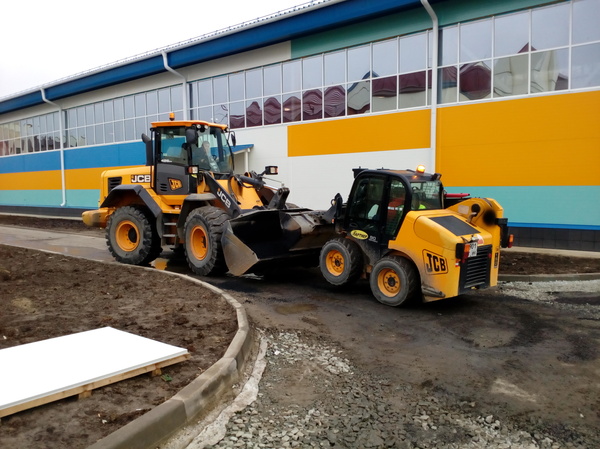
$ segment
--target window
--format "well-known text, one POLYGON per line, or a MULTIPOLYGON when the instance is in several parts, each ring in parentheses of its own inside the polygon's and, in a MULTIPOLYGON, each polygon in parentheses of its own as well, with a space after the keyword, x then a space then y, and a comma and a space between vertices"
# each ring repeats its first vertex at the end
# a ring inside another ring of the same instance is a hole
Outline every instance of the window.
POLYGON ((531 40, 532 50, 541 50, 568 45, 569 41, 569 26, 570 6, 567 2, 551 6, 532 10, 532 36, 531 40))
POLYGON ((577 44, 595 41, 600 41, 600 27, 598 24, 598 19, 600 16, 600 0, 575 0, 573 3, 573 23, 572 27, 573 31, 573 44, 577 44))

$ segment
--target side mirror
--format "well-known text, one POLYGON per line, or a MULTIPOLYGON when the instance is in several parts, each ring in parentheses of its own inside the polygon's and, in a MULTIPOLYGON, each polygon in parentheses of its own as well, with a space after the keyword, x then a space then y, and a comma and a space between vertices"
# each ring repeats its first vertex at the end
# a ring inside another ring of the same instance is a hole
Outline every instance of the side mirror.
POLYGON ((235 132, 231 131, 230 133, 232 146, 235 147, 237 142, 235 132))
POLYGON ((186 128, 186 143, 189 145, 193 145, 198 146, 198 136, 196 130, 193 128, 186 128))

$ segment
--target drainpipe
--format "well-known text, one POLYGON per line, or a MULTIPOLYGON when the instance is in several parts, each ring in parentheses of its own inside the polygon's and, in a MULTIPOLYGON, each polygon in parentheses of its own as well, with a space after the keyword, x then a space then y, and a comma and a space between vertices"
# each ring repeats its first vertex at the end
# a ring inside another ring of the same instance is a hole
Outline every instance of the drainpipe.
POLYGON ((431 172, 435 172, 436 168, 437 128, 438 89, 438 68, 439 62, 438 58, 439 38, 439 24, 437 16, 428 1, 429 0, 420 0, 432 20, 432 34, 433 38, 432 47, 432 61, 431 65, 432 77, 431 106, 430 140, 433 162, 434 166, 431 172))
POLYGON ((51 105, 55 107, 59 110, 59 126, 60 158, 61 176, 62 202, 59 207, 65 207, 67 203, 66 196, 66 182, 65 173, 64 150, 64 144, 63 139, 64 135, 63 118, 63 111, 61 107, 57 104, 47 99, 45 93, 45 89, 41 86, 40 90, 42 98, 44 102, 51 105))
POLYGON ((169 66, 168 59, 167 55, 165 51, 160 51, 163 58, 163 64, 165 69, 170 72, 182 79, 183 103, 183 120, 188 120, 189 114, 188 98, 187 85, 187 81, 186 77, 169 66))

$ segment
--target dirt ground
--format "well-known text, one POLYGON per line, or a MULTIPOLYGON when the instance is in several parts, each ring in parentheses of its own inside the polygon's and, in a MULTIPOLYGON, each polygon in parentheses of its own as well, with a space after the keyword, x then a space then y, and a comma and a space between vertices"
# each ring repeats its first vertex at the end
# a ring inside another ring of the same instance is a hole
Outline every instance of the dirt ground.
MULTIPOLYGON (((192 357, 187 361, 164 368, 161 376, 142 375, 94 391, 91 397, 79 400, 73 397, 25 411, 0 419, 0 447, 70 449, 86 447, 171 397, 213 364, 223 355, 237 329, 236 313, 226 302, 202 287, 162 273, 122 266, 106 264, 0 245, 0 349, 107 326, 187 349, 192 357)), ((46 370, 60 370, 61 366, 47 366, 46 370)))
MULTIPOLYGON (((221 300, 215 300, 214 294, 191 283, 183 289, 181 279, 130 267, 103 264, 29 250, 0 246, 0 349, 67 334, 108 326, 189 349, 192 357, 189 361, 163 369, 163 377, 141 376, 97 390, 91 397, 81 400, 70 398, 3 418, 0 424, 0 447, 77 448, 87 446, 169 398, 220 358, 237 329, 233 310, 221 300)), ((501 261, 501 273, 530 274, 600 272, 600 259, 582 259, 506 252, 501 261)), ((0 215, 0 225, 40 227, 59 231, 101 233, 97 230, 88 230, 79 221, 19 218, 0 215)))

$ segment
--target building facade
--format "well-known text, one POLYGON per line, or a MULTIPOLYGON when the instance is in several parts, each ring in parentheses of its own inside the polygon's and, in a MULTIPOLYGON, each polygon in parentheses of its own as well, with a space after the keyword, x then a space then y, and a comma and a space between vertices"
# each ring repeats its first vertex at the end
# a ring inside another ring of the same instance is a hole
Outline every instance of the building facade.
POLYGON ((98 207, 100 173, 107 168, 144 164, 144 147, 139 137, 155 120, 166 120, 171 111, 180 119, 191 118, 229 124, 242 150, 236 157, 236 171, 261 170, 266 165, 279 165, 279 180, 291 189, 290 202, 323 210, 336 193, 348 195, 354 167, 410 169, 422 164, 441 175, 448 192, 495 198, 503 206, 518 245, 600 251, 600 0, 543 1, 411 0, 332 0, 312 3, 248 24, 219 32, 0 100, 0 211, 39 211, 56 215, 71 214, 98 207))

